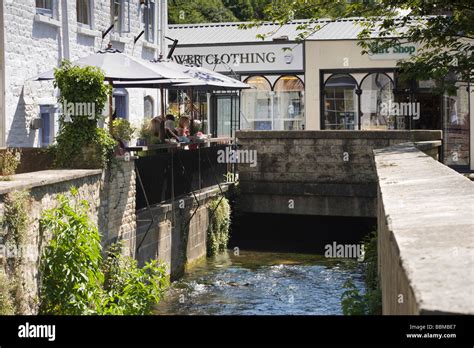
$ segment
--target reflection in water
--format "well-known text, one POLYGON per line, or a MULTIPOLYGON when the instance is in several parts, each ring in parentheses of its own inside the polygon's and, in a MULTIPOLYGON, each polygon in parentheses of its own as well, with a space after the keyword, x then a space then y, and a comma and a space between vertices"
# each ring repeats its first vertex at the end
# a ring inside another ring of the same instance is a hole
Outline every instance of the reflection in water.
POLYGON ((340 302, 344 283, 350 276, 359 288, 363 289, 363 267, 354 260, 328 260, 320 256, 314 255, 241 251, 238 257, 229 252, 222 255, 207 259, 187 273, 181 280, 174 282, 165 299, 156 308, 155 314, 204 315, 212 314, 221 315, 319 315, 342 314, 340 302))

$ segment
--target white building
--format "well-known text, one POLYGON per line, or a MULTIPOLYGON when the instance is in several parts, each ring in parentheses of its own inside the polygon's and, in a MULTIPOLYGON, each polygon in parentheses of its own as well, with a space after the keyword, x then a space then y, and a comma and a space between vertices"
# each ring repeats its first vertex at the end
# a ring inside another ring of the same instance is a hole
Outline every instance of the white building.
MULTIPOLYGON (((0 0, 0 146, 36 147, 46 146, 54 140, 54 135, 57 131, 57 116, 54 111, 58 92, 54 90, 52 82, 38 82, 32 80, 39 74, 58 66, 63 59, 75 60, 104 48, 111 42, 113 47, 132 55, 146 59, 153 59, 162 54, 166 55, 166 45, 164 41, 165 29, 167 25, 167 7, 166 0, 0 0), (33 130, 32 119, 43 118, 43 128, 33 130), (106 32, 113 22, 114 28, 102 39, 102 34, 106 32), (145 31, 135 44, 133 39, 145 31)), ((155 116, 159 111, 159 93, 154 89, 114 90, 115 108, 120 117, 125 117, 138 127, 147 118, 155 116)))

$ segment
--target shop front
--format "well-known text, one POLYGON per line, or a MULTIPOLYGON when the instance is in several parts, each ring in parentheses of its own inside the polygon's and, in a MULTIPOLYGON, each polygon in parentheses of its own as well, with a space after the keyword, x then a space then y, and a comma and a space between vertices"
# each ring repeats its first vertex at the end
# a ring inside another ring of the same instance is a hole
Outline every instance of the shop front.
POLYGON ((172 56, 175 62, 200 66, 234 77, 254 87, 237 93, 216 92, 204 98, 210 107, 205 109, 209 112, 209 130, 217 136, 224 135, 233 135, 236 129, 259 130, 305 130, 304 44, 294 41, 294 35, 290 34, 283 37, 271 38, 263 41, 239 28, 239 24, 229 23, 225 25, 218 24, 171 26, 169 32, 173 39, 177 39, 179 43, 172 56))
POLYGON ((371 130, 391 130, 424 129, 442 130, 444 136, 441 156, 444 163, 460 170, 472 170, 472 147, 473 131, 470 126, 470 116, 473 106, 473 94, 467 83, 458 83, 456 93, 441 92, 435 82, 430 80, 407 81, 402 79, 396 67, 397 61, 407 58, 417 53, 418 47, 413 44, 407 44, 370 55, 362 55, 356 39, 320 39, 306 40, 306 64, 305 68, 307 104, 307 119, 308 129, 371 130))

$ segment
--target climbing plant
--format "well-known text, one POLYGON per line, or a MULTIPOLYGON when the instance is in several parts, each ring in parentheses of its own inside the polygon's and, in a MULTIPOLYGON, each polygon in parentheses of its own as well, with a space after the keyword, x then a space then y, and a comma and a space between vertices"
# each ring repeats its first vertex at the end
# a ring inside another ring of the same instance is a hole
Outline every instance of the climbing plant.
POLYGON ((342 295, 341 302, 344 315, 378 315, 382 313, 381 300, 381 292, 379 282, 377 263, 377 232, 373 231, 364 241, 364 249, 365 253, 364 257, 365 269, 365 281, 366 289, 365 293, 361 293, 359 289, 355 285, 353 281, 349 278, 344 285, 345 290, 342 295))
POLYGON ((45 249, 41 263, 42 280, 40 302, 40 312, 44 314, 78 315, 83 314, 150 314, 153 305, 160 300, 168 284, 165 267, 155 261, 147 262, 143 268, 139 268, 135 260, 122 254, 116 245, 107 250, 106 256, 103 260, 98 228, 90 220, 88 216, 88 203, 83 200, 77 200, 77 190, 73 189, 71 193, 75 202, 63 195, 58 196, 58 207, 43 212, 41 220, 42 230, 52 232, 52 238, 50 243, 45 249))
POLYGON ((209 225, 207 233, 207 252, 208 256, 215 255, 223 251, 227 248, 229 237, 230 219, 231 211, 228 199, 222 196, 218 196, 210 201, 208 209, 209 213, 209 225))
POLYGON ((28 191, 16 191, 6 194, 4 201, 4 210, 3 215, 0 220, 1 231, 0 236, 0 240, 5 250, 11 250, 12 254, 4 255, 0 260, 0 314, 25 314, 27 310, 27 302, 25 299, 25 293, 23 277, 24 256, 22 252, 25 248, 27 240, 27 232, 30 221, 29 215, 30 209, 30 197, 28 191))
POLYGON ((88 66, 82 67, 73 65, 68 61, 64 61, 60 67, 55 70, 55 87, 59 88, 60 94, 58 101, 62 107, 62 112, 59 118, 59 132, 56 138, 56 145, 53 146, 55 155, 55 164, 60 167, 69 168, 105 168, 114 155, 115 141, 106 130, 98 127, 98 122, 102 117, 102 113, 106 104, 107 97, 111 92, 111 87, 104 83, 104 74, 99 68, 88 66))

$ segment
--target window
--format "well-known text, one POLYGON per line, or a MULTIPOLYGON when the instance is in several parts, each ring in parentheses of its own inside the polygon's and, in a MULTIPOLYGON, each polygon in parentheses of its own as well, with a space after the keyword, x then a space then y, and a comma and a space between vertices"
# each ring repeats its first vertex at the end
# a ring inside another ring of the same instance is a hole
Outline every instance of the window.
POLYGON ((40 147, 46 147, 50 145, 54 142, 55 132, 55 114, 57 110, 51 105, 40 105, 40 117, 42 121, 42 127, 40 130, 40 147))
POLYGON ((111 0, 111 18, 114 25, 114 31, 120 33, 130 32, 130 0, 111 0))
POLYGON ((114 99, 114 112, 117 118, 127 119, 128 117, 128 94, 126 90, 124 89, 114 89, 113 95, 114 99))
POLYGON ((241 92, 242 108, 241 129, 263 130, 273 130, 272 109, 272 103, 273 93, 269 82, 264 76, 253 76, 248 78, 245 82, 255 88, 244 90, 241 92))
POLYGON ((275 84, 274 89, 275 93, 274 102, 274 130, 301 130, 304 117, 304 84, 297 76, 281 76, 275 84))
POLYGON ((144 99, 144 117, 145 119, 149 119, 153 118, 154 112, 154 102, 152 97, 150 96, 146 96, 144 99))
POLYGON ((142 17, 144 28, 145 36, 145 40, 149 42, 154 42, 155 20, 155 1, 153 0, 145 0, 145 4, 144 4, 142 17))
POLYGON ((351 130, 358 129, 358 99, 356 94, 357 84, 355 80, 351 75, 345 74, 338 74, 332 76, 326 81, 324 91, 324 129, 334 129, 351 130))
POLYGON ((50 17, 54 17, 55 16, 56 8, 56 0, 36 0, 36 11, 38 14, 45 15, 50 17))
POLYGON ((91 26, 91 17, 92 13, 91 8, 92 8, 91 4, 91 0, 76 0, 76 4, 77 22, 88 26, 91 26))
POLYGON ((394 85, 390 77, 383 73, 371 73, 364 78, 361 85, 361 129, 364 130, 389 129, 405 129, 405 124, 404 120, 391 113, 392 104, 394 101, 394 95, 393 93, 394 85))

